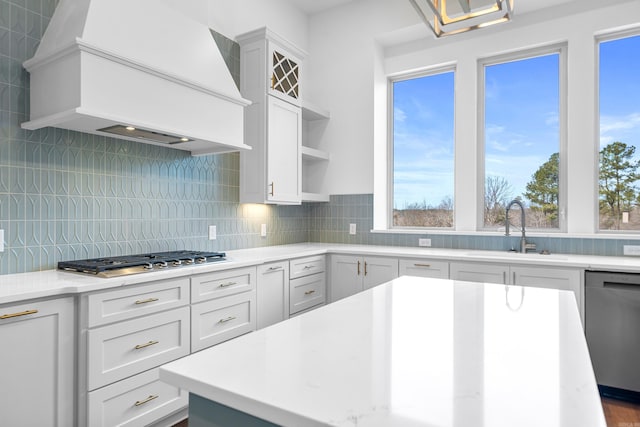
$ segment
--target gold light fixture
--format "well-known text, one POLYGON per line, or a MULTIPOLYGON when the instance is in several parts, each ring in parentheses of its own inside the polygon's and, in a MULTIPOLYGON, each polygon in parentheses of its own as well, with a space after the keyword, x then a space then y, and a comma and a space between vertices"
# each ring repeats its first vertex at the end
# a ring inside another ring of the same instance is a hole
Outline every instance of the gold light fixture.
POLYGON ((457 34, 511 20, 513 12, 513 0, 409 0, 421 17, 434 33, 438 37, 457 34))

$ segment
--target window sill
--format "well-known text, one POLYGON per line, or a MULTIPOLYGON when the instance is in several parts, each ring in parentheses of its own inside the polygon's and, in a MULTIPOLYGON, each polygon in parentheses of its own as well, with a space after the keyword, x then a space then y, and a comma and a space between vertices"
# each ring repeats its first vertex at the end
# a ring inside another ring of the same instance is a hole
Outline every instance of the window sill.
MULTIPOLYGON (((374 234, 397 234, 420 235, 446 235, 469 236, 484 236, 489 237, 504 236, 504 231, 477 231, 425 229, 373 229, 369 231, 374 234)), ((625 239, 640 239, 640 231, 637 233, 618 233, 614 232, 608 233, 594 233, 590 234, 584 233, 567 233, 558 231, 556 232, 527 231, 526 234, 529 237, 556 238, 579 238, 624 240, 625 239)), ((510 236, 519 236, 519 231, 513 231, 510 236)))

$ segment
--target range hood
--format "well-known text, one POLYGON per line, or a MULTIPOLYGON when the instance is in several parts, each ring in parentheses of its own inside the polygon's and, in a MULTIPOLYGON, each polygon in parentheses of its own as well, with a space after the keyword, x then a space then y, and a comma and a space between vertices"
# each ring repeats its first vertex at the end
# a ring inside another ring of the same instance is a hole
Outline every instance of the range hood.
POLYGON ((30 74, 30 120, 22 124, 23 128, 32 130, 50 126, 142 142, 190 151, 193 156, 250 149, 243 141, 243 108, 251 103, 242 98, 207 26, 177 12, 159 0, 61 0, 33 58, 25 61, 24 66, 30 74))

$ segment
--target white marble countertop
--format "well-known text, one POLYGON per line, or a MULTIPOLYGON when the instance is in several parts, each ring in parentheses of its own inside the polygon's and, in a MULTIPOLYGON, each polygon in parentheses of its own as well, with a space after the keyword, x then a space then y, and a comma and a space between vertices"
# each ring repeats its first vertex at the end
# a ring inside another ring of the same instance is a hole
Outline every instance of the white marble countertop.
POLYGON ((483 251, 464 249, 449 249, 387 246, 308 243, 294 244, 227 251, 228 261, 195 266, 107 279, 54 270, 18 274, 0 275, 0 304, 26 300, 107 289, 188 275, 261 264, 278 260, 330 253, 341 254, 359 254, 381 256, 438 259, 450 261, 466 261, 540 265, 616 271, 640 272, 640 257, 614 257, 556 254, 548 255, 512 253, 500 251, 483 251))
POLYGON ((163 366, 160 370, 161 379, 205 398, 284 426, 342 426, 377 427, 458 426, 523 427, 606 426, 586 343, 573 295, 566 291, 406 277, 395 280, 302 315, 196 353, 163 366))

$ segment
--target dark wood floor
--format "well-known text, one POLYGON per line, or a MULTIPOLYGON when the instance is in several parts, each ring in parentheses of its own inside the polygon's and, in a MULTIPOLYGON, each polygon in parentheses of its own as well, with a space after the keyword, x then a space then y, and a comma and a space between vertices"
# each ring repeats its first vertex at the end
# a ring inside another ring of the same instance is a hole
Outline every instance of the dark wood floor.
MULTIPOLYGON (((607 398, 603 398, 602 401, 603 408, 607 424, 607 427, 640 427, 640 404, 633 404, 626 402, 607 398)), ((173 426, 174 427, 188 427, 188 420, 185 420, 173 426)))

